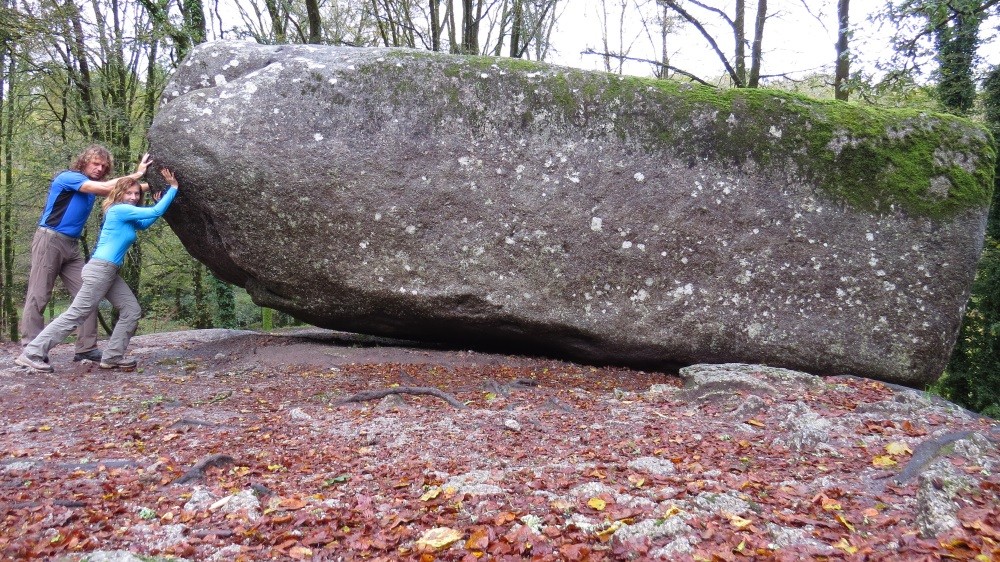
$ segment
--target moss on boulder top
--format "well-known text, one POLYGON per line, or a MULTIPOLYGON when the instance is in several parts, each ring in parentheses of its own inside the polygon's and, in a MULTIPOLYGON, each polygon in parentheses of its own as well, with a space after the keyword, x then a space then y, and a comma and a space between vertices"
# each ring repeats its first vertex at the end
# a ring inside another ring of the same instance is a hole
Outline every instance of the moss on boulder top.
MULTIPOLYGON (((769 89, 719 89, 690 83, 583 71, 517 59, 482 57, 453 57, 444 74, 465 81, 477 81, 484 72, 501 71, 528 78, 522 85, 549 92, 564 120, 572 122, 582 116, 602 114, 601 108, 619 108, 608 117, 621 138, 641 143, 647 150, 664 152, 676 157, 709 159, 730 167, 750 165, 777 170, 791 179, 813 183, 840 200, 867 211, 882 212, 896 207, 921 216, 948 217, 967 209, 989 206, 993 183, 995 147, 986 128, 966 119, 941 113, 904 109, 885 109, 831 100, 816 100, 794 93, 769 89)), ((424 57, 409 50, 395 50, 391 56, 399 61, 424 57)), ((440 55, 427 55, 429 60, 439 59, 440 55)))

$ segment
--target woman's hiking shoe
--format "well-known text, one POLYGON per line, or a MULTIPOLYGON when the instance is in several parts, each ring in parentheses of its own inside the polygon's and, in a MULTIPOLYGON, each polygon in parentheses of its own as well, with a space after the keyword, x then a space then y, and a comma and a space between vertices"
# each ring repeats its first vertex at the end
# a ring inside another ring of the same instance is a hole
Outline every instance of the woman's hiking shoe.
POLYGON ((98 366, 102 369, 114 369, 118 368, 123 369, 133 369, 136 367, 137 363, 135 359, 127 358, 118 358, 120 359, 101 360, 98 366))
POLYGON ((22 353, 14 360, 15 364, 40 372, 48 372, 46 373, 54 372, 52 366, 47 363, 41 361, 37 361, 30 358, 23 353, 22 353))
POLYGON ((93 362, 97 362, 101 361, 102 356, 102 352, 98 349, 94 349, 86 352, 74 354, 73 362, 78 362, 84 360, 88 360, 93 362))

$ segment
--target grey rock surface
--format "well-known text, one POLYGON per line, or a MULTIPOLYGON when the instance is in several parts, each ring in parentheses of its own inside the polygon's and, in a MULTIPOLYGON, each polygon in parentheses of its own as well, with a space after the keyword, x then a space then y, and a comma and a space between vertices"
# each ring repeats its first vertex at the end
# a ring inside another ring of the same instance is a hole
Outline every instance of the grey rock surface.
POLYGON ((325 328, 471 347, 499 347, 587 361, 657 368, 696 363, 757 362, 821 374, 851 373, 914 386, 937 379, 951 351, 982 243, 993 154, 986 133, 965 121, 940 115, 874 112, 848 105, 815 102, 775 91, 728 92, 501 59, 449 56, 416 51, 216 42, 198 46, 171 79, 149 136, 157 163, 175 169, 183 189, 166 218, 190 252, 221 278, 246 288, 256 302, 325 328))

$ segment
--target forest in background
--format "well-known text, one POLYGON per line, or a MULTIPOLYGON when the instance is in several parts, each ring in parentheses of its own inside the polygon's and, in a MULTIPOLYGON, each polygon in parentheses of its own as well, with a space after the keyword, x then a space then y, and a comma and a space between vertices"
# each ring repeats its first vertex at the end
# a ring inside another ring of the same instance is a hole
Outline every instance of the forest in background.
MULTIPOLYGON (((29 266, 29 247, 51 178, 88 144, 99 143, 113 151, 116 176, 131 172, 147 147, 146 135, 167 78, 194 45, 214 39, 243 39, 265 44, 305 43, 356 46, 397 46, 455 53, 549 61, 555 27, 578 0, 243 0, 233 5, 210 0, 0 0, 0 338, 15 340, 29 266)), ((766 0, 596 0, 602 32, 588 51, 607 72, 623 72, 625 62, 640 62, 656 78, 696 82, 718 88, 781 88, 853 103, 944 111, 980 120, 1000 138, 1000 70, 980 65, 983 49, 995 48, 993 21, 1000 16, 1000 0, 888 0, 870 21, 855 21, 849 0, 786 0, 780 10, 766 0), (780 20, 815 17, 838 30, 836 43, 830 46, 829 65, 803 78, 768 64, 768 46, 782 40, 769 34, 780 20), (894 31, 891 46, 875 68, 854 66, 851 38, 860 25, 883 25, 894 31), (703 49, 720 62, 721 74, 708 76, 674 62, 679 49, 703 49), (679 46, 675 39, 682 30, 702 39, 679 46), (638 56, 640 42, 657 54, 638 56)), ((289 316, 255 306, 244 291, 220 281, 190 256, 162 221, 141 236, 128 255, 121 273, 137 294, 145 314, 139 332, 212 327, 267 329, 297 322, 289 316)), ((1000 418, 1000 221, 995 193, 980 269, 958 343, 946 373, 932 390, 976 411, 1000 418)), ((87 256, 96 237, 99 219, 96 208, 83 235, 82 248, 87 256)), ((59 282, 50 315, 69 304, 59 282)), ((102 325, 107 332, 115 320, 112 310, 102 308, 102 325)))

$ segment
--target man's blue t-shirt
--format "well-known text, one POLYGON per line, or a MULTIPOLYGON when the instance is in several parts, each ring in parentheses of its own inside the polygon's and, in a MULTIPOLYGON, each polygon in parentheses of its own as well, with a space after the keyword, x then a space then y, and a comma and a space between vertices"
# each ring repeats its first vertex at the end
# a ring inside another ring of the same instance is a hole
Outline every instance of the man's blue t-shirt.
POLYGON ((128 249, 137 237, 137 230, 145 230, 155 222, 167 209, 177 193, 177 188, 169 187, 156 205, 152 207, 140 207, 122 203, 116 204, 109 208, 105 215, 104 224, 101 230, 97 246, 92 254, 92 258, 105 260, 121 266, 128 249))
POLYGON ((80 189, 84 183, 90 179, 81 172, 67 170, 58 174, 51 184, 46 204, 39 223, 40 227, 46 227, 73 238, 79 238, 97 197, 93 194, 82 193, 80 189))

